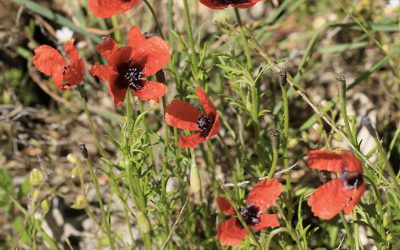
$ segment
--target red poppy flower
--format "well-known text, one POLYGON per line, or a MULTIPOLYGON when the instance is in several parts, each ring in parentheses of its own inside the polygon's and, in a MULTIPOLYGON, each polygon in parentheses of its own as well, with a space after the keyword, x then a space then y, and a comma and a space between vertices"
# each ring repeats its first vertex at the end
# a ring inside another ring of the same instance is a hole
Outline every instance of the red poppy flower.
POLYGON ((128 37, 128 46, 123 47, 119 47, 115 41, 111 38, 106 39, 105 41, 96 47, 99 53, 108 59, 108 65, 93 65, 91 69, 91 74, 100 78, 101 80, 109 82, 108 89, 116 105, 122 104, 125 98, 125 94, 129 88, 135 96, 144 101, 152 100, 159 103, 161 97, 165 95, 167 88, 165 84, 159 82, 146 80, 144 78, 155 74, 165 66, 167 65, 170 59, 170 54, 168 48, 168 43, 156 36, 148 37, 143 36, 138 27, 134 25, 129 32, 128 37))
MULTIPOLYGON (((266 180, 259 182, 250 192, 246 200, 246 207, 238 209, 246 224, 253 230, 258 231, 270 227, 277 227, 280 225, 276 214, 266 214, 262 213, 272 205, 278 198, 282 190, 282 184, 276 179, 266 179, 266 180)), ((217 231, 217 235, 222 246, 238 246, 247 236, 247 232, 244 227, 236 217, 233 217, 219 224, 217 231)), ((227 215, 235 215, 235 213, 230 202, 226 199, 222 197, 217 197, 217 202, 218 206, 223 213, 227 215)))
POLYGON ((140 0, 88 0, 89 11, 92 13, 96 16, 102 18, 107 18, 119 13, 125 12, 133 8, 139 4, 140 0))
POLYGON ((201 3, 212 9, 223 9, 228 7, 231 5, 232 7, 239 8, 248 8, 254 6, 254 5, 263 0, 200 0, 201 3))
POLYGON ((214 106, 209 99, 206 94, 202 89, 197 87, 196 89, 197 95, 203 107, 205 114, 188 103, 175 99, 167 106, 166 111, 165 120, 168 125, 181 129, 196 131, 200 131, 201 132, 185 136, 179 136, 178 146, 181 148, 193 148, 218 133, 220 126, 220 117, 214 106))
POLYGON ((363 178, 363 170, 361 162, 351 153, 349 151, 345 151, 338 153, 325 150, 314 150, 309 152, 307 161, 310 168, 334 172, 341 174, 340 178, 333 179, 319 187, 311 196, 308 201, 308 204, 311 208, 314 215, 327 220, 331 219, 341 211, 347 214, 351 213, 354 208, 358 203, 367 186, 363 178))
POLYGON ((64 90, 70 90, 72 85, 76 85, 84 80, 84 62, 79 56, 78 52, 74 46, 74 40, 71 40, 64 45, 64 50, 69 60, 69 62, 55 49, 47 45, 43 45, 39 47, 34 50, 33 64, 39 71, 51 77, 58 88, 64 90))

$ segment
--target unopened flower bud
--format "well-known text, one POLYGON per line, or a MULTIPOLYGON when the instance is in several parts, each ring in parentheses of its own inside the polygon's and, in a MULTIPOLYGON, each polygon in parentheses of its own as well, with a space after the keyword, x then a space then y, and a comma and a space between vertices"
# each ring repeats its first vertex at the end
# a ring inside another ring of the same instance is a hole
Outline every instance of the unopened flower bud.
POLYGON ((78 174, 79 168, 77 165, 76 167, 72 168, 71 173, 71 178, 75 178, 78 174))
POLYGON ((388 228, 388 226, 391 226, 392 222, 392 218, 390 213, 389 212, 385 212, 383 216, 383 226, 384 228, 388 228))
POLYGON ((195 166, 195 162, 194 164, 192 164, 190 171, 190 189, 192 193, 196 193, 200 192, 201 188, 201 182, 198 169, 196 165, 195 166))
POLYGON ((86 208, 88 203, 87 204, 87 199, 85 195, 80 194, 76 196, 75 202, 72 206, 73 208, 78 209, 82 209, 86 208))
POLYGON ((285 70, 281 70, 279 73, 279 82, 281 86, 285 86, 287 83, 287 71, 285 70))
POLYGON ((85 144, 84 143, 80 143, 78 146, 80 152, 85 159, 89 158, 88 157, 88 152, 85 144))
POLYGON ((44 199, 41 203, 41 208, 44 214, 44 215, 48 213, 49 209, 49 203, 47 199, 44 199))
POLYGON ((35 189, 32 193, 32 201, 37 201, 39 197, 41 192, 40 191, 39 189, 35 189))
POLYGON ((41 171, 36 168, 34 168, 30 173, 30 183, 34 186, 38 185, 42 183, 44 178, 43 179, 43 175, 41 171))
POLYGON ((150 232, 150 223, 147 217, 144 213, 140 212, 136 214, 137 223, 139 228, 141 232, 145 234, 150 232))

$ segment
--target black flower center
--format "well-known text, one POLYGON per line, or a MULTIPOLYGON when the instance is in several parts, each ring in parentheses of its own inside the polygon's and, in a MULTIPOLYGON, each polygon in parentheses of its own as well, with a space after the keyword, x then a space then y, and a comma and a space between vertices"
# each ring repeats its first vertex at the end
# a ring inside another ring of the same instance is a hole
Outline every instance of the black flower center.
POLYGON ((346 190, 349 190, 358 187, 362 184, 363 180, 363 178, 361 174, 357 173, 353 173, 346 171, 344 171, 340 177, 346 190))
POLYGON ((214 122, 214 118, 212 117, 208 117, 204 115, 201 115, 198 119, 197 124, 198 128, 202 131, 200 132, 201 136, 206 137, 209 133, 211 129, 214 122))
POLYGON ((247 205, 247 206, 243 208, 239 208, 239 211, 244 220, 247 225, 255 225, 259 223, 260 221, 259 212, 259 208, 253 205, 247 205))
POLYGON ((123 75, 123 78, 127 85, 128 85, 133 88, 137 91, 141 89, 142 89, 143 86, 141 81, 142 73, 138 68, 134 67, 129 67, 123 75))

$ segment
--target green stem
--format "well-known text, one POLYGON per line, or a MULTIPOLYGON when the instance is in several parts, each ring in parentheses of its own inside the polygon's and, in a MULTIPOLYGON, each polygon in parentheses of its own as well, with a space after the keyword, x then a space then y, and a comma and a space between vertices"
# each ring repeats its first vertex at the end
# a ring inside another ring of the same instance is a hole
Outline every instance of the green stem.
POLYGON ((91 114, 89 111, 85 95, 83 89, 84 88, 80 85, 78 85, 78 88, 81 98, 84 109, 85 112, 88 120, 90 129, 93 136, 95 140, 96 145, 99 151, 101 156, 105 159, 107 159, 107 155, 105 151, 100 142, 99 137, 95 129, 91 114))
POLYGON ((343 212, 340 212, 339 214, 345 228, 345 229, 349 243, 350 249, 354 250, 355 248, 356 250, 354 243, 352 233, 350 228, 343 214, 343 212))
POLYGON ((156 15, 154 10, 152 6, 148 1, 149 0, 144 0, 144 1, 146 5, 149 9, 156 23, 156 27, 162 39, 165 39, 161 26, 156 15))
POLYGON ((111 249, 114 250, 115 248, 114 238, 112 235, 109 222, 108 221, 107 215, 106 215, 102 198, 102 194, 100 191, 100 189, 97 178, 94 172, 94 168, 90 158, 86 158, 86 163, 88 167, 90 176, 91 176, 95 189, 100 208, 102 217, 102 223, 106 230, 111 249))
POLYGON ((238 24, 239 24, 241 33, 240 34, 242 42, 247 64, 247 69, 251 74, 252 68, 252 61, 250 53, 249 45, 246 37, 245 28, 243 25, 239 11, 237 8, 234 8, 235 14, 238 24))
MULTIPOLYGON (((289 167, 288 160, 288 151, 289 129, 289 114, 288 97, 286 88, 287 80, 287 75, 286 71, 281 71, 279 74, 279 80, 281 88, 282 94, 283 107, 284 117, 284 123, 282 143, 283 151, 282 155, 284 168, 286 169, 289 167)), ((287 189, 290 194, 291 191, 291 183, 289 171, 286 175, 286 183, 287 189)), ((291 200, 290 198, 289 196, 289 200, 291 200)))
POLYGON ((278 148, 278 132, 275 130, 271 130, 273 131, 270 131, 271 144, 273 152, 273 157, 270 170, 268 174, 268 178, 272 178, 275 172, 277 166, 278 156, 279 155, 278 148))
POLYGON ((122 43, 122 37, 120 32, 118 16, 117 15, 113 15, 111 18, 114 32, 114 37, 117 43, 121 45, 122 43))
MULTIPOLYGON (((191 19, 188 4, 187 0, 184 0, 185 21, 186 32, 188 33, 189 43, 189 44, 191 48, 191 62, 193 69, 193 76, 195 80, 198 81, 198 70, 197 61, 198 63, 195 47, 193 33, 191 23, 191 19)), ((196 82, 196 84, 200 84, 197 82, 196 82)))
POLYGON ((339 102, 341 110, 341 115, 344 122, 346 133, 350 140, 353 145, 358 148, 358 146, 357 139, 354 137, 350 127, 350 125, 347 114, 346 105, 346 85, 345 78, 343 75, 339 75, 338 77, 337 75, 337 80, 339 87, 339 102))

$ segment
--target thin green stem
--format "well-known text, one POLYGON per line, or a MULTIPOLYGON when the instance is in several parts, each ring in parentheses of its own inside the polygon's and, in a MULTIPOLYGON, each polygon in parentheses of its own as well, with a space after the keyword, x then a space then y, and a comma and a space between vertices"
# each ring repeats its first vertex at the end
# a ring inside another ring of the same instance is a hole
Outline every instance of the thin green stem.
POLYGON ((350 127, 350 121, 349 123, 346 107, 346 85, 345 78, 343 75, 339 75, 338 77, 337 75, 337 80, 339 87, 339 102, 341 110, 341 115, 344 122, 347 137, 349 137, 351 142, 354 146, 358 148, 358 145, 357 140, 353 135, 352 131, 350 127))
POLYGON ((111 17, 112 23, 112 24, 114 32, 114 37, 117 43, 121 45, 122 43, 122 38, 120 30, 119 25, 118 15, 114 15, 111 17))
MULTIPOLYGON (((183 0, 184 4, 185 18, 185 22, 186 32, 188 33, 189 43, 191 50, 191 62, 193 70, 194 71, 193 74, 195 80, 198 81, 198 67, 197 63, 198 61, 196 52, 195 48, 193 32, 192 30, 190 13, 188 4, 187 0, 183 0)), ((195 83, 198 84, 198 82, 195 83)))
POLYGON ((87 117, 89 124, 90 129, 93 136, 95 140, 96 145, 100 153, 100 154, 103 158, 107 159, 107 155, 105 151, 100 142, 99 136, 98 135, 94 126, 93 120, 90 112, 89 111, 85 95, 83 89, 81 85, 78 85, 78 88, 81 98, 85 113, 87 117))
MULTIPOLYGON (((287 75, 286 71, 281 71, 279 74, 279 80, 281 88, 282 94, 283 107, 284 117, 284 122, 282 143, 283 151, 282 155, 284 168, 286 169, 289 167, 288 160, 288 151, 289 129, 289 114, 288 97, 286 88, 287 82, 287 75)), ((291 173, 287 172, 286 177, 286 183, 287 189, 290 194, 291 191, 291 185, 290 174, 291 173)), ((289 197, 289 200, 291 200, 291 197, 289 197)))
POLYGON ((343 212, 340 212, 339 214, 345 228, 345 229, 347 236, 349 244, 350 249, 354 250, 356 249, 355 246, 353 238, 353 235, 351 230, 343 214, 343 212))
POLYGON ((90 159, 91 158, 86 158, 86 163, 88 167, 91 178, 95 188, 96 193, 100 208, 101 212, 102 219, 102 223, 106 230, 108 239, 109 241, 110 247, 112 250, 116 249, 115 247, 114 238, 112 235, 110 226, 107 215, 105 212, 104 203, 103 205, 102 195, 98 182, 97 177, 94 172, 94 167, 90 159))
POLYGON ((148 0, 144 0, 144 1, 146 5, 149 9, 152 15, 154 20, 155 20, 156 26, 157 29, 162 39, 165 39, 161 26, 159 22, 156 14, 155 13, 154 9, 150 3, 149 4, 148 0))
POLYGON ((235 14, 238 24, 239 24, 241 33, 240 34, 242 42, 247 64, 247 69, 250 73, 252 70, 252 62, 249 45, 246 36, 245 28, 243 25, 240 14, 239 10, 236 8, 234 8, 235 14))
POLYGON ((271 165, 271 167, 268 174, 268 178, 272 178, 275 172, 277 165, 278 158, 279 154, 278 149, 278 133, 276 130, 272 130, 268 133, 270 133, 271 143, 273 153, 273 157, 271 165))

